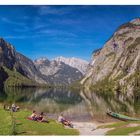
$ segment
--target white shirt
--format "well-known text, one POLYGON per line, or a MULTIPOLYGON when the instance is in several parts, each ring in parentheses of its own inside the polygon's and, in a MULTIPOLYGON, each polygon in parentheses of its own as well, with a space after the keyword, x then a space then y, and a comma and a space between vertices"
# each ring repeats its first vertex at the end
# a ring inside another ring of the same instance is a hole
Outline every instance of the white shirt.
POLYGON ((64 117, 60 116, 58 118, 58 122, 61 122, 63 118, 64 117))

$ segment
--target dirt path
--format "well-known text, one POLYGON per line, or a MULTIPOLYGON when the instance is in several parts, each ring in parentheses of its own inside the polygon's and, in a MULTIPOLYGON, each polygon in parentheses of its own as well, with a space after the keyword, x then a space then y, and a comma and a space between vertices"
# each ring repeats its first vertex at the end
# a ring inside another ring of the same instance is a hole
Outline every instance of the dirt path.
POLYGON ((140 135, 140 130, 139 129, 138 131, 128 134, 132 136, 136 135, 140 135))
POLYGON ((105 135, 106 132, 110 130, 110 128, 105 128, 104 129, 98 128, 100 129, 96 128, 101 125, 103 125, 95 122, 73 122, 74 126, 75 129, 79 130, 81 136, 82 135, 105 135))

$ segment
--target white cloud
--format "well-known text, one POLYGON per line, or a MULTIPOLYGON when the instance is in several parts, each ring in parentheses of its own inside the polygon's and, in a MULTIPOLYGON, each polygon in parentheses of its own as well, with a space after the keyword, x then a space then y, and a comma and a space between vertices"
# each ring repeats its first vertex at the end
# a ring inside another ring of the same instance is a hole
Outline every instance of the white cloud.
POLYGON ((8 18, 5 17, 1 17, 0 20, 5 23, 12 24, 20 26, 25 26, 26 24, 21 22, 17 22, 8 18))
POLYGON ((64 36, 77 37, 77 35, 71 32, 57 29, 43 29, 37 32, 40 34, 45 34, 49 36, 57 36, 55 37, 60 36, 64 36))
POLYGON ((46 36, 44 35, 10 35, 6 36, 3 36, 3 38, 8 39, 28 39, 35 38, 39 38, 43 36, 46 36))
POLYGON ((71 6, 56 6, 58 7, 54 6, 40 6, 39 9, 39 14, 42 15, 50 15, 48 14, 55 15, 62 15, 70 13, 71 11, 77 9, 75 7, 71 6))

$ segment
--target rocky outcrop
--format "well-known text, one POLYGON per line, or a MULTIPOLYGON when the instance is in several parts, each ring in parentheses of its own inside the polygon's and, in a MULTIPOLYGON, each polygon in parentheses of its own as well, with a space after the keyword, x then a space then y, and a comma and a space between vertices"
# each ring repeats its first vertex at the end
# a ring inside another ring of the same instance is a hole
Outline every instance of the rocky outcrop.
POLYGON ((84 75, 86 73, 89 62, 78 58, 73 57, 69 58, 66 58, 61 56, 54 59, 54 60, 58 62, 62 62, 65 63, 65 64, 77 69, 84 75))
POLYGON ((0 66, 6 66, 7 68, 12 69, 13 68, 15 63, 16 63, 16 55, 15 50, 13 46, 6 42, 1 38, 0 39, 0 66))
MULTIPOLYGON (((46 83, 46 79, 45 81, 43 75, 39 72, 32 61, 23 55, 17 52, 16 51, 13 46, 5 41, 4 39, 0 38, 0 67, 6 67, 4 68, 11 70, 9 71, 14 71, 18 72, 22 75, 33 81, 35 81, 39 83, 46 83)), ((2 71, 0 74, 1 78, 3 75, 2 71)), ((1 84, 3 84, 2 80, 1 79, 1 84)))
POLYGON ((41 73, 41 74, 45 76, 45 78, 49 80, 49 84, 50 83, 54 85, 67 85, 72 83, 76 81, 77 80, 81 79, 83 76, 83 75, 79 70, 64 63, 63 62, 54 60, 50 61, 46 58, 42 58, 35 60, 35 62, 34 62, 37 68, 41 73))
MULTIPOLYGON (((86 61, 74 58, 66 60, 64 64, 63 60, 64 62, 64 59, 62 60, 59 59, 50 61, 46 59, 39 59, 34 62, 25 56, 17 52, 16 51, 13 46, 1 38, 0 41, 0 65, 1 67, 5 67, 6 72, 7 72, 11 73, 10 75, 13 76, 17 72, 21 74, 20 82, 22 78, 25 79, 21 76, 23 76, 31 80, 40 84, 57 85, 66 85, 70 84, 75 81, 81 79, 85 70, 87 66, 87 62, 86 61), (77 70, 76 66, 77 67, 79 68, 77 70), (12 74, 12 70, 14 73, 12 74)), ((17 79, 14 78, 17 85, 17 79)), ((10 86, 12 82, 10 79, 10 86)))
POLYGON ((139 18, 131 21, 119 27, 112 36, 104 45, 101 49, 93 53, 92 58, 89 69, 81 83, 87 87, 91 87, 98 84, 102 86, 101 84, 104 80, 104 85, 108 83, 113 84, 113 89, 111 90, 115 92, 114 93, 118 92, 126 94, 129 96, 136 94, 138 91, 135 92, 134 89, 138 88, 140 85, 140 70, 139 66, 140 62, 140 20, 139 18))
POLYGON ((36 81, 36 82, 44 84, 42 83, 48 83, 45 81, 47 81, 44 77, 38 70, 34 64, 33 61, 23 55, 19 53, 16 53, 16 61, 15 66, 16 70, 22 74, 23 75, 27 77, 32 80, 36 81))
POLYGON ((1 90, 4 86, 4 83, 5 81, 8 77, 7 73, 6 73, 2 67, 0 67, 0 88, 1 90))

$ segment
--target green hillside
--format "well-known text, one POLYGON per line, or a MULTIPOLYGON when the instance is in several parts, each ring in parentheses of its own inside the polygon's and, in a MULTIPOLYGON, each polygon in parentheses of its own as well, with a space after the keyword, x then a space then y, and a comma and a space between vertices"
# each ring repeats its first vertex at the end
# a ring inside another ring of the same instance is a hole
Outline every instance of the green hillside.
POLYGON ((11 86, 16 87, 23 87, 34 86, 38 86, 36 85, 38 84, 33 81, 25 77, 15 70, 9 70, 8 68, 4 67, 3 68, 6 73, 7 73, 8 77, 5 81, 4 84, 4 86, 9 87, 13 87, 11 86))

